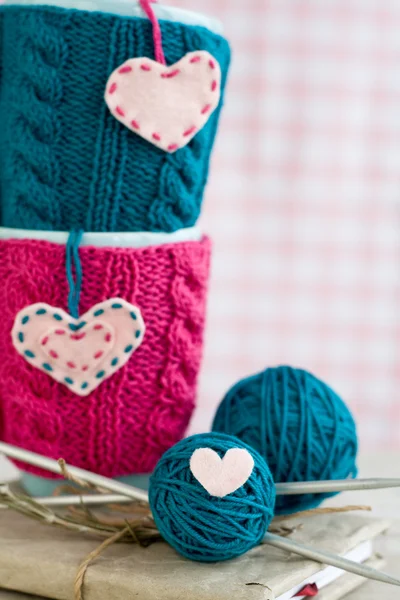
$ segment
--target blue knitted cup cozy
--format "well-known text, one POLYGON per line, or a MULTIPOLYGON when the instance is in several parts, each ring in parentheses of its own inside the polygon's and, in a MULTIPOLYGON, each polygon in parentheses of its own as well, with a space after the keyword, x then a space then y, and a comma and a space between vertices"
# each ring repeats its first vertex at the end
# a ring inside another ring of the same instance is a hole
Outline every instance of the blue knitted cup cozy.
MULTIPOLYGON (((173 154, 166 153, 129 131, 111 115, 104 101, 104 91, 109 74, 127 59, 142 56, 154 57, 151 23, 147 19, 45 6, 11 6, 0 7, 0 224, 7 227, 64 231, 76 228, 99 232, 122 231, 172 231, 194 225, 199 215, 222 102, 207 124, 186 147, 173 154)), ((225 86, 230 57, 229 45, 225 39, 203 27, 160 20, 167 63, 172 65, 190 51, 207 50, 219 61, 223 75, 222 90, 225 86)))

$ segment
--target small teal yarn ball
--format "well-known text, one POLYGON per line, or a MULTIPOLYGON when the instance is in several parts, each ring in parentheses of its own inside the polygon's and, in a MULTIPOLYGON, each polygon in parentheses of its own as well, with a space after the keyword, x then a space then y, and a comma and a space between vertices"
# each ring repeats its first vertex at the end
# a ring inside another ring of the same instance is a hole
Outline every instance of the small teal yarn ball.
MULTIPOLYGON (((259 452, 268 464, 275 482, 294 482, 314 480, 355 478, 357 474, 356 460, 358 443, 355 422, 348 408, 339 396, 327 385, 306 371, 286 366, 267 369, 263 372, 238 382, 227 394, 218 408, 212 427, 213 431, 234 435, 259 452)), ((275 514, 287 514, 316 507, 326 498, 335 494, 310 494, 304 495, 276 496, 275 514)))
POLYGON ((271 473, 263 458, 253 449, 234 437, 217 433, 195 435, 181 441, 165 453, 160 460, 150 480, 149 500, 155 522, 163 538, 184 557, 201 562, 212 562, 228 560, 240 556, 260 543, 265 535, 274 513, 275 488, 271 473), (254 461, 254 468, 247 482, 240 488, 222 498, 210 495, 194 476, 190 468, 190 460, 194 452, 201 448, 212 448, 222 459, 228 450, 235 448, 247 449, 254 461))

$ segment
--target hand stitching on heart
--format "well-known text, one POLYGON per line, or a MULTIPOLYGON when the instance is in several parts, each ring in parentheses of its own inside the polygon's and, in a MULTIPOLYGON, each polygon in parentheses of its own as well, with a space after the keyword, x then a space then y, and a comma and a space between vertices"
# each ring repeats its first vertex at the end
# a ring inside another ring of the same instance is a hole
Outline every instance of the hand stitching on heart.
POLYGON ((99 364, 106 358, 114 348, 116 338, 113 328, 104 322, 97 321, 75 333, 62 327, 54 327, 43 336, 40 341, 43 350, 49 359, 54 359, 54 364, 59 366, 61 369, 68 368, 72 376, 80 371, 86 372, 89 377, 94 370, 99 368, 99 364))
POLYGON ((148 58, 137 58, 128 60, 114 71, 107 82, 105 100, 113 116, 127 127, 151 143, 166 151, 171 153, 185 146, 205 125, 213 112, 219 104, 221 91, 221 70, 217 61, 207 51, 199 51, 186 54, 180 61, 169 67, 148 58))
POLYGON ((190 469, 193 475, 196 479, 207 491, 210 495, 222 498, 232 493, 244 485, 248 480, 252 473, 254 466, 254 461, 252 456, 246 449, 238 448, 233 448, 228 450, 222 459, 212 448, 198 448, 192 455, 190 461, 190 469))

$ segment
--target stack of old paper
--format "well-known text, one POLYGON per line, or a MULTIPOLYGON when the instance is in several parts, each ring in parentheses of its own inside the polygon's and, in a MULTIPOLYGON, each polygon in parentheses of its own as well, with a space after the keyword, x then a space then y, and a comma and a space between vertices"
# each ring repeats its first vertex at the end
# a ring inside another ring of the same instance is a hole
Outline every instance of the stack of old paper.
MULTIPOLYGON (((318 594, 319 600, 337 600, 362 583, 363 579, 263 545, 236 560, 215 564, 200 564, 186 560, 161 541, 146 549, 133 545, 113 545, 89 567, 85 580, 84 600, 189 600, 288 600, 293 597, 300 598, 318 594)), ((61 600, 74 600, 74 579, 81 561, 101 543, 96 539, 38 523, 5 510, 0 510, 0 588, 61 600)), ((296 529, 290 534, 293 539, 311 546, 346 556, 354 560, 377 566, 377 560, 373 551, 373 540, 389 526, 386 522, 356 515, 330 514, 287 521, 287 525, 296 529)))

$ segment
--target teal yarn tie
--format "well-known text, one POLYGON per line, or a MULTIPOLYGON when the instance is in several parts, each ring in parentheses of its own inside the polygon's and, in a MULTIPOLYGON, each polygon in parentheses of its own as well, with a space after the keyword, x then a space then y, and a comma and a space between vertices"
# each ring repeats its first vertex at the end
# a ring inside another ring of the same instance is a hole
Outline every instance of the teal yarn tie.
POLYGON ((195 435, 180 442, 166 452, 160 460, 150 480, 149 500, 155 522, 163 538, 182 555, 192 560, 203 562, 223 561, 242 555, 261 542, 273 517, 275 497, 275 486, 269 469, 262 457, 254 450, 239 440, 223 434, 212 433, 195 435), (230 448, 245 448, 254 458, 254 469, 246 483, 236 491, 222 498, 211 496, 195 478, 191 472, 189 463, 193 452, 200 448, 211 448, 223 457, 230 448))
POLYGON ((79 318, 79 304, 82 285, 82 278, 83 276, 81 263, 79 255, 79 248, 83 234, 83 230, 72 231, 69 236, 66 248, 66 274, 69 287, 68 306, 69 312, 71 316, 77 319, 79 318), (75 272, 75 280, 74 277, 74 270, 75 272))
MULTIPOLYGON (((275 482, 287 482, 313 480, 353 478, 357 476, 356 460, 358 444, 355 422, 348 408, 339 396, 327 385, 308 372, 286 366, 268 369, 258 374, 238 382, 227 394, 219 406, 212 426, 213 432, 221 432, 236 436, 261 454, 268 464, 275 482)), ((296 496, 277 496, 275 514, 287 514, 316 507, 325 499, 336 494, 311 494, 296 496)))

